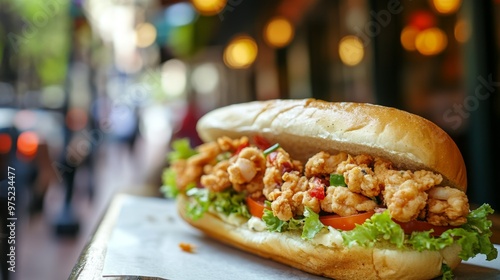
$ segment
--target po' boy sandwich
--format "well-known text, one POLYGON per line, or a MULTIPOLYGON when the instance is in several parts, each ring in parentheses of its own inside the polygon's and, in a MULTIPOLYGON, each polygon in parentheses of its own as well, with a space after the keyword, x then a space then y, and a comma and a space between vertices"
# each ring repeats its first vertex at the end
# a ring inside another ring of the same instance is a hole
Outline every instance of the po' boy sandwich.
POLYGON ((259 101, 233 105, 211 111, 198 121, 197 130, 204 143, 193 149, 187 140, 176 141, 169 156, 170 166, 164 171, 162 191, 169 197, 176 197, 179 212, 183 219, 213 238, 241 249, 288 265, 310 273, 337 279, 429 279, 442 275, 443 279, 452 279, 452 270, 462 261, 484 253, 488 260, 496 259, 498 253, 489 240, 491 223, 486 217, 494 211, 486 204, 471 212, 466 194, 467 182, 465 165, 459 150, 453 141, 444 131, 428 120, 401 110, 369 104, 349 103, 331 103, 312 99, 259 101))

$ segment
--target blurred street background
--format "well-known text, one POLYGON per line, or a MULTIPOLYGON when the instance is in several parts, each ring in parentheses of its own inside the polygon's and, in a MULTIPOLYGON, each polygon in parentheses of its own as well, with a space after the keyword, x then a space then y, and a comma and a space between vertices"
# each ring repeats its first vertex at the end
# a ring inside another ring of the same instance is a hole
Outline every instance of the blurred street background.
POLYGON ((280 98, 317 98, 330 101, 367 102, 400 108, 430 119, 451 135, 458 145, 466 161, 469 184, 468 195, 473 206, 488 202, 500 212, 499 146, 500 138, 500 1, 494 0, 153 0, 0 0, 0 194, 1 232, 0 279, 66 279, 96 227, 113 195, 123 191, 144 195, 160 196, 161 175, 172 138, 189 137, 193 144, 200 143, 195 130, 197 118, 212 109, 233 103, 280 98), (10 214, 7 206, 10 169, 15 170, 16 273, 7 272, 8 237, 11 233, 5 225, 10 214))

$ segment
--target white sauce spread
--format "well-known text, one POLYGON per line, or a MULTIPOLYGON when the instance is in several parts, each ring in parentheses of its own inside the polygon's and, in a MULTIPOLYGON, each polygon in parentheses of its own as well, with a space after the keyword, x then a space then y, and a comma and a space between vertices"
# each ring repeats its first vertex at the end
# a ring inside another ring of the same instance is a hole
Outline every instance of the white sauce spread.
POLYGON ((247 218, 237 214, 231 214, 228 216, 225 215, 225 214, 218 212, 214 210, 211 210, 210 212, 216 215, 222 220, 227 223, 236 226, 240 226, 247 222, 247 218))
POLYGON ((323 245, 329 247, 335 247, 342 246, 343 240, 341 233, 337 230, 329 226, 328 227, 328 231, 323 230, 317 234, 316 235, 311 241, 315 244, 318 245, 323 245))
POLYGON ((259 218, 252 216, 248 221, 248 227, 252 230, 256 231, 261 232, 266 230, 266 224, 259 218))

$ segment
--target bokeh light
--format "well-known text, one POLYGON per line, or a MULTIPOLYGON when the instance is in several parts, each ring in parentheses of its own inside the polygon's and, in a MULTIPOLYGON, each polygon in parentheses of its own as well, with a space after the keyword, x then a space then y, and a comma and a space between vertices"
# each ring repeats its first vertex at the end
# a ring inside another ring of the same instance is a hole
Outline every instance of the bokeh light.
POLYGON ((441 29, 434 27, 435 28, 430 28, 422 31, 418 34, 416 38, 415 43, 416 48, 421 54, 429 56, 438 54, 442 52, 446 48, 447 44, 447 37, 445 33, 441 29))
POLYGON ((191 78, 191 82, 193 87, 198 93, 203 94, 207 94, 211 93, 216 89, 219 84, 220 80, 220 75, 218 70, 216 66, 212 63, 206 63, 198 66, 194 69, 191 78))
POLYGON ((169 140, 172 134, 173 128, 171 124, 171 113, 163 107, 159 105, 154 105, 145 109, 143 114, 141 123, 139 128, 141 133, 149 142, 158 143, 163 143, 169 140))
POLYGON ((275 47, 280 48, 288 45, 292 41, 294 34, 294 28, 290 21, 285 18, 281 17, 275 17, 269 21, 264 29, 264 38, 267 44, 271 46, 271 47, 275 47))
POLYGON ((346 65, 350 66, 354 66, 360 63, 364 56, 364 48, 363 43, 357 36, 349 35, 342 38, 339 43, 339 55, 342 62, 346 65))
POLYGON ((176 97, 180 96, 184 93, 186 89, 187 71, 187 67, 184 62, 178 59, 170 59, 163 64, 162 69, 161 78, 161 82, 162 88, 167 96, 172 97, 176 97))
POLYGON ((241 69, 248 68, 255 60, 257 56, 258 50, 257 44, 251 37, 247 36, 240 36, 233 39, 227 46, 224 51, 223 59, 225 64, 229 67, 235 69, 241 69))
POLYGON ((155 27, 150 23, 145 22, 145 23, 140 24, 137 26, 135 31, 136 35, 136 45, 140 48, 145 48, 150 46, 155 42, 157 35, 157 31, 155 27))
POLYGON ((34 111, 25 109, 19 111, 15 114, 13 122, 15 127, 20 131, 29 130, 35 128, 37 121, 38 120, 37 115, 34 111))
POLYGON ((0 133, 0 154, 4 154, 8 153, 11 149, 12 145, 12 139, 10 135, 6 133, 0 133))
POLYGON ((39 137, 38 136, 35 132, 31 131, 25 131, 20 134, 17 141, 17 146, 19 153, 27 157, 31 157, 35 155, 37 153, 39 141, 39 137))
POLYGON ((461 43, 464 43, 469 39, 470 35, 470 28, 468 24, 468 22, 463 19, 459 19, 456 23, 454 29, 454 35, 456 40, 461 43))
POLYGON ((65 94, 64 89, 60 86, 56 85, 52 85, 46 87, 42 89, 40 99, 40 101, 44 107, 51 109, 55 109, 60 108, 63 106, 65 99, 65 94))
POLYGON ((400 40, 402 45, 405 50, 412 51, 416 50, 415 41, 416 38, 419 31, 418 29, 412 26, 406 26, 402 31, 400 36, 400 40))
POLYGON ((208 16, 214 15, 218 13, 223 10, 227 3, 227 0, 192 0, 192 3, 194 7, 200 14, 208 16))
POLYGON ((460 8, 461 4, 461 0, 431 0, 432 4, 435 9, 438 13, 445 14, 450 14, 454 13, 460 8))
POLYGON ((431 12, 426 10, 419 10, 412 12, 411 16, 410 14, 409 25, 410 25, 419 30, 424 30, 435 26, 436 24, 436 19, 435 15, 431 12))
POLYGON ((172 26, 181 26, 189 24, 193 22, 196 16, 196 13, 191 4, 185 2, 181 2, 172 5, 165 10, 165 17, 168 23, 172 26))
POLYGON ((75 131, 79 131, 86 127, 88 122, 88 116, 87 112, 83 109, 81 108, 75 107, 68 110, 65 120, 67 126, 70 130, 75 131))

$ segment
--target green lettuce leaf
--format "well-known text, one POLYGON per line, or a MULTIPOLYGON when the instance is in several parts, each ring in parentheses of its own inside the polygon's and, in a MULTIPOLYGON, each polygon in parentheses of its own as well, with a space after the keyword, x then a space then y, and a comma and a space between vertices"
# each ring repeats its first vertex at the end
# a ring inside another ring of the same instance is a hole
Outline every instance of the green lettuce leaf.
POLYGON ((453 244, 454 240, 452 236, 448 235, 442 235, 438 238, 431 236, 432 230, 428 231, 420 232, 413 232, 410 237, 406 243, 411 245, 414 250, 420 251, 429 250, 433 251, 440 250, 452 244, 453 244))
POLYGON ((313 211, 308 207, 305 207, 304 216, 293 218, 288 221, 283 221, 276 217, 270 209, 270 202, 266 200, 266 206, 262 219, 265 223, 268 231, 275 232, 282 232, 292 230, 302 230, 301 238, 307 240, 313 239, 315 235, 324 228, 324 225, 320 222, 318 214, 313 211))
POLYGON ((202 188, 192 188, 186 191, 186 195, 191 198, 187 205, 187 210, 186 212, 188 217, 193 220, 197 220, 201 218, 208 210, 211 204, 209 193, 208 189, 202 188))
MULTIPOLYGON (((467 223, 458 228, 450 229, 446 231, 438 237, 431 236, 432 230, 423 232, 413 232, 410 236, 405 238, 404 232, 399 225, 392 220, 388 211, 375 214, 362 225, 356 225, 356 228, 350 231, 343 231, 342 234, 345 245, 350 246, 356 245, 371 247, 380 241, 386 241, 400 248, 406 245, 418 251, 429 250, 433 251, 440 250, 456 242, 463 248, 459 254, 460 259, 466 260, 479 254, 485 254, 488 261, 496 258, 498 254, 490 240, 492 233, 490 229, 492 224, 487 218, 488 215, 493 214, 493 209, 487 204, 483 204, 482 206, 470 212, 467 218, 467 223)), ((442 264, 442 279, 453 279, 453 274, 450 268, 446 264, 442 264)))
POLYGON ((239 193, 232 189, 230 189, 220 192, 210 192, 210 195, 209 195, 212 206, 217 212, 224 213, 227 217, 231 214, 237 214, 243 217, 250 218, 251 216, 245 202, 246 194, 241 192, 239 193))
POLYGON ((299 217, 298 219, 293 218, 288 221, 287 229, 290 230, 302 230, 304 226, 305 220, 303 217, 299 217))
POLYGON ((163 184, 159 190, 163 193, 165 197, 170 198, 176 198, 179 193, 179 191, 176 184, 176 175, 175 171, 170 168, 168 168, 163 171, 162 176, 162 180, 163 184))
MULTIPOLYGON (((189 140, 187 138, 183 138, 172 142, 172 150, 167 156, 170 164, 171 163, 182 159, 186 159, 196 154, 198 152, 191 148, 189 140)), ((162 174, 162 182, 163 184, 160 189, 164 196, 168 198, 175 198, 179 194, 179 190, 176 183, 176 175, 175 171, 171 168, 166 168, 162 174)), ((188 185, 188 188, 193 187, 195 183, 188 185)))
POLYGON ((325 227, 321 222, 319 219, 319 214, 318 214, 313 211, 308 207, 305 207, 304 214, 304 224, 303 228, 302 235, 301 234, 302 239, 310 240, 310 239, 314 238, 315 235, 325 227))
POLYGON ((458 228, 450 229, 446 231, 438 237, 434 237, 430 236, 430 231, 426 232, 414 232, 407 242, 409 244, 415 249, 419 251, 426 250, 440 250, 456 241, 462 248, 459 257, 466 260, 479 254, 485 254, 488 261, 496 258, 498 253, 494 247, 490 240, 492 233, 490 229, 492 222, 487 219, 488 215, 493 213, 493 209, 487 204, 483 204, 482 206, 470 212, 467 218, 467 223, 458 228))
POLYGON ((492 223, 491 221, 487 219, 487 216, 494 213, 494 211, 489 204, 484 204, 476 209, 472 211, 467 217, 467 223, 461 227, 468 231, 476 233, 478 239, 477 246, 473 248, 473 251, 469 252, 469 255, 476 254, 482 254, 486 255, 486 260, 492 260, 497 258, 498 254, 497 250, 494 247, 490 240, 492 233, 491 229, 492 223))
POLYGON ((263 212, 262 220, 264 221, 269 232, 282 232, 288 230, 288 223, 289 222, 280 220, 278 217, 274 216, 272 211, 266 208, 265 208, 263 212))
POLYGON ((482 206, 470 212, 467 218, 467 223, 458 228, 448 230, 441 235, 440 239, 444 237, 450 236, 457 240, 457 243, 461 245, 462 249, 459 256, 464 260, 466 260, 479 254, 485 254, 487 260, 492 260, 496 258, 498 254, 497 250, 494 247, 490 240, 492 233, 490 229, 492 225, 491 221, 487 219, 487 215, 495 213, 489 204, 483 204, 482 206))
POLYGON ((169 162, 173 162, 182 159, 187 159, 192 156, 198 153, 193 149, 190 144, 189 139, 185 138, 181 138, 183 139, 179 139, 172 142, 172 151, 168 154, 168 158, 169 162))
POLYGON ((345 245, 350 247, 354 245, 358 245, 368 247, 373 247, 377 242, 386 241, 392 244, 396 245, 396 247, 401 248, 404 246, 404 241, 405 235, 403 229, 396 223, 392 220, 388 210, 374 214, 371 218, 366 220, 362 225, 357 225, 353 230, 341 232, 345 245))
POLYGON ((187 205, 187 213, 188 217, 194 220, 200 219, 206 212, 212 209, 227 216, 234 214, 247 218, 251 216, 245 203, 245 194, 236 192, 232 188, 221 192, 212 192, 204 188, 190 188, 186 193, 187 196, 191 198, 189 203, 187 205))
POLYGON ((354 230, 341 232, 347 246, 358 245, 370 247, 374 246, 377 242, 385 240, 395 245, 400 248, 407 244, 417 251, 430 250, 440 250, 456 242, 463 248, 459 255, 464 261, 479 254, 485 254, 488 260, 496 259, 498 252, 494 247, 490 240, 492 233, 490 229, 492 222, 487 220, 487 216, 493 213, 493 209, 486 203, 480 207, 470 212, 467 218, 467 223, 459 228, 450 229, 446 231, 438 237, 434 237, 429 234, 433 231, 417 232, 413 232, 411 236, 405 240, 405 236, 403 231, 400 226, 391 219, 388 211, 381 213, 375 214, 362 225, 357 225, 354 230))
POLYGON ((447 265, 446 264, 442 264, 441 270, 442 272, 442 280, 453 280, 454 278, 451 268, 447 265))

